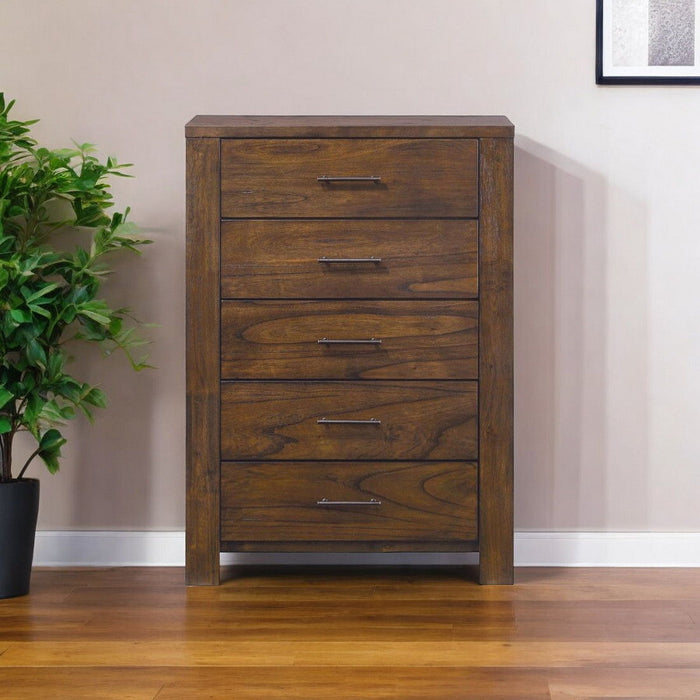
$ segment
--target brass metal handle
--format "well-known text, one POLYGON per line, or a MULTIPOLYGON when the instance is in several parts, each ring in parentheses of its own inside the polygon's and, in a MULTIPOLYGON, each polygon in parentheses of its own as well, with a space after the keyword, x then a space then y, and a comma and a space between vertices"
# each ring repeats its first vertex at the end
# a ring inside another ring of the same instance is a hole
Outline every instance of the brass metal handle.
POLYGON ((381 425, 381 420, 374 418, 358 420, 356 419, 329 419, 324 417, 316 420, 317 424, 340 424, 363 425, 381 425))
POLYGON ((383 340, 377 338, 363 339, 330 339, 325 337, 317 340, 318 344, 326 345, 341 344, 358 344, 381 345, 383 340))
POLYGON ((322 183, 347 182, 351 183, 354 182, 370 182, 376 184, 381 183, 381 176, 317 176, 317 182, 322 183))
POLYGON ((331 258, 324 256, 318 258, 318 262, 324 264, 357 264, 368 263, 381 264, 383 259, 374 256, 353 258, 331 258))
POLYGON ((383 502, 375 498, 373 498, 367 501, 335 501, 324 498, 320 500, 316 501, 316 505, 323 506, 381 506, 383 502))

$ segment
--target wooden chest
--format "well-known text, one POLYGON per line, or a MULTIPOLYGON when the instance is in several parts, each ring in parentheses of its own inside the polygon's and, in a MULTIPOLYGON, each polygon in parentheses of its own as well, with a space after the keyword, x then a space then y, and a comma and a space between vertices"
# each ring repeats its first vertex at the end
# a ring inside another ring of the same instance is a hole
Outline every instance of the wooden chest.
POLYGON ((187 578, 188 584, 217 584, 220 551, 315 552, 478 552, 482 583, 512 583, 513 547, 513 499, 512 290, 513 126, 504 117, 198 117, 187 124, 187 578))

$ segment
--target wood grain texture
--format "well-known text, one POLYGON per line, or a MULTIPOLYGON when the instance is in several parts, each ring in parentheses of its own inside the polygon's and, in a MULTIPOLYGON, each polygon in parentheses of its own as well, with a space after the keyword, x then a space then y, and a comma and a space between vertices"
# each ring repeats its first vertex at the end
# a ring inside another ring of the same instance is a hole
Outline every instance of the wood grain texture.
POLYGON ((472 139, 226 139, 221 141, 221 209, 223 218, 272 217, 349 217, 395 217, 422 218, 445 217, 475 217, 478 212, 478 140, 472 139), (381 177, 381 183, 353 182, 318 183, 317 176, 381 177))
POLYGON ((222 296, 226 298, 309 298, 364 299, 395 298, 415 299, 428 298, 476 298, 478 291, 477 268, 477 222, 460 220, 393 221, 389 220, 357 221, 261 220, 222 221, 221 231, 222 296), (333 258, 378 258, 382 263, 346 264, 318 263, 320 257, 333 258))
POLYGON ((476 379, 478 375, 478 306, 475 302, 409 301, 356 302, 349 308, 347 302, 309 301, 223 301, 221 311, 221 347, 222 379, 476 379), (318 343, 323 340, 374 341, 381 344, 363 343, 318 343))
POLYGON ((514 587, 484 587, 476 584, 477 568, 279 568, 227 567, 222 586, 185 588, 183 569, 35 569, 30 596, 0 601, 0 685, 4 696, 13 700, 101 700, 284 699, 453 700, 567 700, 587 698, 645 698, 657 700, 697 697, 700 693, 700 591, 697 569, 517 569, 514 587))
POLYGON ((111 658, 115 665, 140 666, 193 666, 227 667, 233 665, 259 667, 293 666, 342 668, 375 666, 379 668, 449 666, 517 668, 546 665, 556 668, 604 665, 614 651, 621 665, 696 669, 700 653, 700 643, 644 643, 626 644, 599 642, 595 647, 588 643, 540 642, 514 643, 467 641, 436 642, 411 641, 400 644, 390 641, 375 641, 349 645, 343 642, 310 640, 292 650, 286 641, 247 642, 193 641, 166 642, 154 640, 126 647, 120 643, 93 641, 89 646, 81 642, 13 643, 0 658, 0 666, 63 666, 66 658, 73 658, 75 666, 108 665, 111 658))
POLYGON ((187 526, 187 581, 192 584, 217 584, 219 579, 218 545, 219 535, 219 476, 218 471, 219 445, 219 333, 219 196, 218 183, 219 161, 219 143, 217 139, 187 140, 187 223, 186 268, 187 282, 186 315, 187 331, 186 352, 187 398, 186 402, 187 526))
POLYGON ((452 138, 513 137, 514 125, 504 116, 412 116, 272 116, 200 115, 193 118, 184 128, 188 137, 247 138, 255 137, 270 138, 338 138, 342 137, 407 138, 452 138))
POLYGON ((223 463, 222 468, 222 540, 331 542, 345 540, 379 541, 426 540, 438 543, 444 540, 474 541, 477 537, 477 479, 475 463, 396 462, 392 463, 340 462, 274 462, 270 463, 223 463), (338 505, 318 505, 323 498, 338 505), (350 502, 356 505, 339 505, 350 502))
POLYGON ((469 460, 477 457, 476 383, 467 381, 419 382, 350 381, 344 382, 242 381, 223 383, 221 389, 221 459, 226 460, 267 460, 288 459, 311 460, 407 460, 422 459, 445 460, 469 460), (318 419, 336 420, 379 420, 382 424, 318 424, 318 419))
POLYGON ((482 139, 480 147, 481 211, 480 218, 480 298, 479 373, 480 553, 481 583, 506 584, 513 581, 513 436, 514 432, 513 399, 513 141, 506 139, 482 139))

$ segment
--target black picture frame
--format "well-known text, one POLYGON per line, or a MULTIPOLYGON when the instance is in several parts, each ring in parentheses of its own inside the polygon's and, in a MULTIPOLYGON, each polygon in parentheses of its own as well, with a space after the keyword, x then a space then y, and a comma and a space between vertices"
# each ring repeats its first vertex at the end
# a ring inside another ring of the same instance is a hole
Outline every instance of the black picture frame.
MULTIPOLYGON (((641 60, 637 66, 632 58, 627 65, 621 66, 613 65, 613 55, 615 38, 611 26, 613 6, 616 0, 596 0, 596 83, 600 85, 700 85, 700 50, 700 37, 698 17, 694 17, 694 27, 682 26, 688 40, 685 45, 686 54, 689 54, 691 38, 688 33, 692 31, 692 49, 694 54, 693 65, 649 65, 649 53, 647 49, 647 65, 643 65, 641 60)), ((692 3, 694 16, 700 11, 700 4, 692 0, 686 0, 686 10, 692 3)), ((649 12, 646 41, 650 41, 649 34, 653 31, 649 12)), ((657 44, 665 38, 659 33, 654 40, 657 44)), ((644 25, 637 27, 642 34, 639 38, 643 39, 644 25)), ((655 2, 653 0, 639 0, 643 4, 655 2)), ((635 26, 629 29, 634 34, 635 26)), ((666 36, 676 36, 667 32, 666 36)))

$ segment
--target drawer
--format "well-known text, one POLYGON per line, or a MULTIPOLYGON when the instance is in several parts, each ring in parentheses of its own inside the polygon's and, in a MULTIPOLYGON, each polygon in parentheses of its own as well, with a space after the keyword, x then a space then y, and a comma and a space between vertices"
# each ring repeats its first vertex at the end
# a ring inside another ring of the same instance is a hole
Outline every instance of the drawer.
POLYGON ((330 462, 326 463, 306 462, 230 463, 221 464, 221 537, 229 541, 362 541, 451 540, 472 541, 477 538, 477 468, 473 462, 404 462, 386 463, 330 462))
POLYGON ((478 295, 477 269, 478 261, 477 247, 478 231, 477 221, 428 220, 424 221, 375 221, 243 220, 221 222, 221 293, 224 298, 474 298, 478 295))
POLYGON ((478 213, 478 143, 476 139, 224 139, 221 143, 221 215, 225 218, 276 217, 476 217, 478 213))
POLYGON ((338 382, 257 381, 224 382, 221 386, 221 460, 265 460, 286 459, 313 460, 338 459, 411 460, 415 459, 466 460, 477 458, 477 383, 468 381, 394 382, 361 380, 338 382))
POLYGON ((351 303, 336 301, 223 301, 221 309, 221 377, 227 379, 476 379, 478 371, 478 303, 471 301, 364 301, 351 303))

